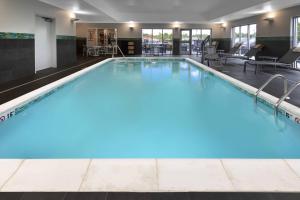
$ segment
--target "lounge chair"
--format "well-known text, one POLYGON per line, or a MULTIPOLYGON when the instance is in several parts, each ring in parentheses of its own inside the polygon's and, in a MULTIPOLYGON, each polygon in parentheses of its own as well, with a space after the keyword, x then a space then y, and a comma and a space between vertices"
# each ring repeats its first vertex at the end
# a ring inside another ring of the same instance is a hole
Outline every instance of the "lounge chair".
POLYGON ((228 53, 218 53, 216 48, 215 46, 211 46, 207 47, 207 53, 204 57, 206 61, 207 59, 208 65, 209 67, 211 61, 215 62, 219 62, 221 66, 222 64, 223 58, 227 56, 232 56, 236 54, 238 52, 242 45, 242 43, 236 43, 230 50, 228 53))
POLYGON ((300 58, 300 47, 296 47, 296 48, 291 49, 282 57, 277 61, 279 62, 275 61, 278 59, 275 57, 271 57, 265 56, 259 57, 265 59, 270 59, 274 61, 258 61, 250 60, 244 63, 244 73, 246 70, 247 65, 255 65, 255 74, 256 74, 258 66, 270 65, 275 67, 275 71, 277 68, 277 66, 286 67, 292 67, 295 62, 300 58))
POLYGON ((218 50, 219 42, 215 40, 213 41, 212 41, 210 46, 214 46, 216 50, 217 48, 218 50))
POLYGON ((223 55, 222 57, 225 62, 226 65, 228 59, 231 58, 245 60, 250 60, 251 58, 256 56, 258 52, 260 52, 263 48, 264 46, 260 44, 258 44, 253 47, 251 47, 249 51, 244 55, 223 55))
POLYGON ((236 43, 229 51, 228 53, 220 53, 220 56, 223 56, 221 57, 226 56, 231 56, 237 54, 241 47, 243 43, 236 43))

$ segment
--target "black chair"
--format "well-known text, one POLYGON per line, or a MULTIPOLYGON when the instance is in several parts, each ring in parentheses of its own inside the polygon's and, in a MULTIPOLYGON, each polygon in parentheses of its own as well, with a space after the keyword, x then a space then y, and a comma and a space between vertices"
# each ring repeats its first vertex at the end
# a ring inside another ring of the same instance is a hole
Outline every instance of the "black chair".
MULTIPOLYGON (((246 70, 247 65, 255 65, 255 74, 256 74, 258 66, 270 65, 275 67, 275 71, 277 68, 277 66, 291 68, 296 61, 300 58, 300 47, 296 47, 298 48, 291 49, 282 57, 277 61, 264 61, 266 60, 258 61, 250 60, 244 63, 244 73, 246 70)), ((267 59, 270 59, 277 60, 276 57, 272 57, 264 56, 259 58, 267 59)))

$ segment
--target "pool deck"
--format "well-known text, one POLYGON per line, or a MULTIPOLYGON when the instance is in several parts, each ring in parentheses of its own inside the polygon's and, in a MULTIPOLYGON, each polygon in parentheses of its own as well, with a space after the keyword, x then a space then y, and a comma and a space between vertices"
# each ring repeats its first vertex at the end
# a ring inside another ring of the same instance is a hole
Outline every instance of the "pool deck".
MULTIPOLYGON (((300 192, 300 159, 34 159, 26 160, 0 159, 0 192, 33 192, 48 192, 61 191, 74 192, 78 191, 113 192, 300 192)), ((243 83, 232 80, 237 84, 242 87, 246 87, 253 92, 254 88, 243 83)), ((42 92, 48 91, 52 89, 47 86, 42 92)), ((270 98, 267 93, 262 93, 263 97, 270 98)), ((67 78, 69 81, 73 79, 75 74, 67 78)), ((292 108, 294 107, 289 104, 282 104, 292 108)), ((227 76, 221 73, 215 73, 221 76, 227 76)), ((228 76, 227 81, 232 79, 228 76)), ((30 95, 25 98, 31 99, 30 95)), ((61 80, 59 84, 64 84, 61 80)))
POLYGON ((0 162, 0 192, 15 192, 13 191, 29 192, 33 191, 38 192, 57 191, 76 192, 80 191, 115 192, 300 192, 300 160, 286 160, 276 159, 272 160, 256 159, 89 159, 63 159, 41 160, 36 159, 30 160, 6 160, 2 159, 0 162))

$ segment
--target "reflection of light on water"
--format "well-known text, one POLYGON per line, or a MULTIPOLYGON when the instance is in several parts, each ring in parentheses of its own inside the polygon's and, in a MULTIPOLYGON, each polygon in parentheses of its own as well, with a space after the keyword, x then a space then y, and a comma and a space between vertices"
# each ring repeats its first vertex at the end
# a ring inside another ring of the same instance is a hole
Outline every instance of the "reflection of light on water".
POLYGON ((180 66, 181 69, 188 69, 189 67, 190 66, 186 63, 182 63, 180 66))
POLYGON ((199 75, 199 71, 192 71, 191 74, 191 76, 196 77, 200 76, 199 75))
POLYGON ((157 63, 153 61, 152 63, 151 61, 151 64, 155 64, 157 63))

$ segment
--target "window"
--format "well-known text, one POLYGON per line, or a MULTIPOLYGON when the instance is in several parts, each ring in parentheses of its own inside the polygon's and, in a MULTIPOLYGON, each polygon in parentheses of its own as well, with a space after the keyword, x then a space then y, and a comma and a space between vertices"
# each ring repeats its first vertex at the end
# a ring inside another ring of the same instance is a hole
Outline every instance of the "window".
POLYGON ((190 41, 190 31, 188 30, 182 30, 181 33, 181 41, 188 42, 186 41, 190 41))
POLYGON ((203 41, 206 37, 211 36, 211 29, 192 29, 192 54, 199 54, 200 49, 202 41, 203 41))
POLYGON ((154 53, 154 51, 159 54, 172 54, 173 46, 173 30, 171 29, 142 29, 142 40, 143 50, 143 54, 148 54, 154 53))
POLYGON ((292 29, 293 35, 293 47, 297 47, 298 45, 300 48, 300 17, 297 17, 293 18, 293 31, 292 29))
POLYGON ((153 29, 153 44, 162 44, 163 39, 162 34, 162 29, 153 29))
POLYGON ((211 29, 202 29, 202 36, 201 37, 203 41, 206 37, 211 36, 211 29))
POLYGON ((143 29, 142 32, 142 40, 143 44, 147 45, 152 43, 152 29, 143 29))
POLYGON ((244 54, 250 49, 250 48, 256 45, 256 24, 251 24, 253 25, 246 25, 235 27, 232 28, 232 46, 233 46, 237 43, 242 43, 241 52, 239 53, 244 54))

